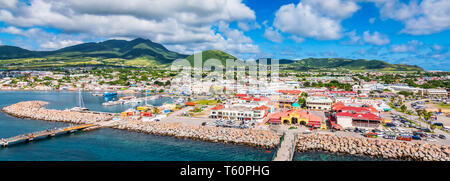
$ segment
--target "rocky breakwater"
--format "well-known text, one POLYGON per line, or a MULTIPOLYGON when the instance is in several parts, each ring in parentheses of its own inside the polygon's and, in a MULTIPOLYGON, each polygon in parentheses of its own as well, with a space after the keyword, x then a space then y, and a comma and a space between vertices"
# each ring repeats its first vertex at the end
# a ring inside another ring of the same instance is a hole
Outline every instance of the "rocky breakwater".
POLYGON ((262 130, 239 129, 235 128, 228 128, 194 125, 190 125, 182 123, 166 122, 152 122, 130 121, 122 122, 114 127, 114 128, 151 134, 170 136, 181 138, 186 138, 206 141, 241 144, 269 149, 275 148, 279 142, 280 138, 275 132, 262 130))
POLYGON ((299 135, 299 138, 297 142, 297 151, 326 151, 336 153, 343 153, 355 155, 362 155, 401 160, 432 161, 450 161, 450 147, 445 145, 438 145, 426 143, 410 142, 391 140, 360 138, 337 136, 329 135, 316 134, 312 135, 299 135))
POLYGON ((8 114, 16 117, 48 121, 63 122, 73 123, 80 124, 93 124, 104 121, 111 120, 112 118, 111 116, 104 114, 98 114, 82 112, 67 111, 50 109, 46 109, 45 106, 49 103, 42 101, 27 101, 23 102, 20 102, 3 108, 2 111, 8 114))

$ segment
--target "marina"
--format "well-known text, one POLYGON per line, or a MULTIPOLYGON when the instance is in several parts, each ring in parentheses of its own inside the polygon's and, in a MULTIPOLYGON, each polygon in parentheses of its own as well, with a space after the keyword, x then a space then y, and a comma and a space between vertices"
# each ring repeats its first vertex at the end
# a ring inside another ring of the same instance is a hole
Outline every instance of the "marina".
MULTIPOLYGON (((188 139, 181 139, 173 137, 156 135, 131 131, 107 128, 103 127, 94 131, 85 132, 83 131, 72 134, 64 134, 55 139, 52 137, 36 142, 31 142, 28 144, 17 144, 0 150, 0 160, 7 161, 19 160, 24 161, 38 160, 59 161, 118 161, 196 161, 269 161, 273 154, 266 153, 264 149, 260 149, 243 145, 239 145, 218 143, 188 139), (67 150, 77 150, 72 152, 67 150)), ((37 97, 44 101, 51 102, 46 107, 49 109, 58 109, 62 110, 77 106, 77 102, 78 92, 19 92, 21 91, 7 92, 0 92, 0 97, 3 101, 0 104, 1 108, 25 100, 33 100, 37 97)), ((10 116, 3 112, 0 112, 0 137, 6 138, 11 137, 25 133, 37 132, 49 128, 70 126, 70 123, 49 121, 43 121, 17 118, 10 116)), ((120 106, 102 107, 103 97, 92 96, 88 93, 83 93, 84 100, 87 108, 92 111, 119 113, 128 106, 120 106)), ((163 100, 150 102, 156 105, 161 105, 163 100)))
MULTIPOLYGON (((437 147, 435 145, 416 143, 406 144, 403 142, 393 140, 384 142, 383 145, 388 145, 391 151, 407 147, 405 150, 412 150, 413 148, 422 148, 423 149, 416 153, 409 152, 393 153, 385 150, 375 150, 371 144, 380 144, 380 140, 368 140, 368 138, 338 138, 334 136, 326 136, 319 133, 305 135, 302 133, 300 134, 296 129, 286 131, 284 137, 271 130, 259 130, 260 129, 238 128, 233 128, 233 126, 220 126, 220 125, 186 124, 179 121, 167 122, 166 121, 145 121, 145 120, 138 120, 132 117, 126 119, 117 119, 118 113, 104 112, 94 108, 92 111, 76 111, 67 109, 65 110, 54 109, 54 104, 42 101, 22 101, 14 104, 4 105, 3 112, 21 119, 35 119, 62 123, 93 124, 96 128, 101 128, 100 130, 112 128, 117 130, 125 130, 130 132, 137 132, 151 135, 170 136, 184 140, 187 138, 191 140, 200 140, 212 143, 232 143, 232 145, 244 145, 256 148, 260 152, 266 152, 264 150, 275 150, 275 151, 266 151, 273 158, 270 160, 291 161, 291 160, 299 160, 295 158, 303 152, 326 151, 324 154, 346 154, 358 157, 359 155, 373 156, 378 158, 399 159, 411 159, 411 160, 445 160, 448 159, 449 147, 444 145, 437 147), (340 142, 346 143, 342 139, 352 140, 347 142, 354 142, 354 144, 335 145, 336 139, 340 139, 340 142), (354 149, 344 145, 363 145, 369 149, 354 149), (326 143, 326 144, 317 144, 317 143, 326 143), (413 146, 410 148, 407 145, 413 146)), ((21 140, 31 140, 35 138, 23 136, 1 136, 7 138, 16 138, 21 140)), ((52 135, 52 132, 31 131, 33 135, 52 135)), ((69 94, 74 94, 75 99, 79 98, 75 92, 69 94)), ((74 102, 75 106, 80 105, 79 102, 74 102)), ((146 106, 138 107, 140 110, 146 106)), ((179 117, 178 119, 188 119, 179 117)), ((8 145, 6 142, 1 143, 8 145)), ((90 107, 89 104, 86 107, 90 107)))

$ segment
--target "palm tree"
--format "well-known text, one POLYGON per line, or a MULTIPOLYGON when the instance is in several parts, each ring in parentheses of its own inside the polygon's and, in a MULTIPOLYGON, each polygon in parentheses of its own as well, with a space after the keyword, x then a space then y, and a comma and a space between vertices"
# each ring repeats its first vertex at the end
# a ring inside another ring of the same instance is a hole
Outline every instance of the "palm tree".
POLYGON ((155 114, 159 114, 160 110, 159 112, 159 109, 156 107, 153 108, 153 113, 155 114))

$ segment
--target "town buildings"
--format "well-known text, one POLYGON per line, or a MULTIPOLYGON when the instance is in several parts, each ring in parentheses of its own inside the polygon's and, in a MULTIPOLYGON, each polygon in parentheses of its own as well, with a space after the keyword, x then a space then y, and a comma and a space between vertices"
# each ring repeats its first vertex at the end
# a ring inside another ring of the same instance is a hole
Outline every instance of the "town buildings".
POLYGON ((331 98, 324 96, 308 96, 306 100, 306 107, 310 109, 327 110, 331 110, 331 107, 333 102, 331 98))

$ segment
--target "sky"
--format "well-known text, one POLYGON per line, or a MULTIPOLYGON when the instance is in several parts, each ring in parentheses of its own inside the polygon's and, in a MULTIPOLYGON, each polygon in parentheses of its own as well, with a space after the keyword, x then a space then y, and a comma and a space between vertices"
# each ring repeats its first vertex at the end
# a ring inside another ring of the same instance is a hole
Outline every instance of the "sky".
POLYGON ((450 0, 444 0, 234 0, 66 0, 0 0, 0 45, 11 45, 33 50, 53 50, 86 42, 96 42, 112 39, 121 39, 130 40, 138 37, 145 38, 164 45, 169 49, 180 53, 189 54, 200 51, 216 49, 224 51, 244 60, 261 58, 298 59, 318 57, 385 60, 390 63, 417 65, 429 70, 437 70, 450 71, 450 0))

